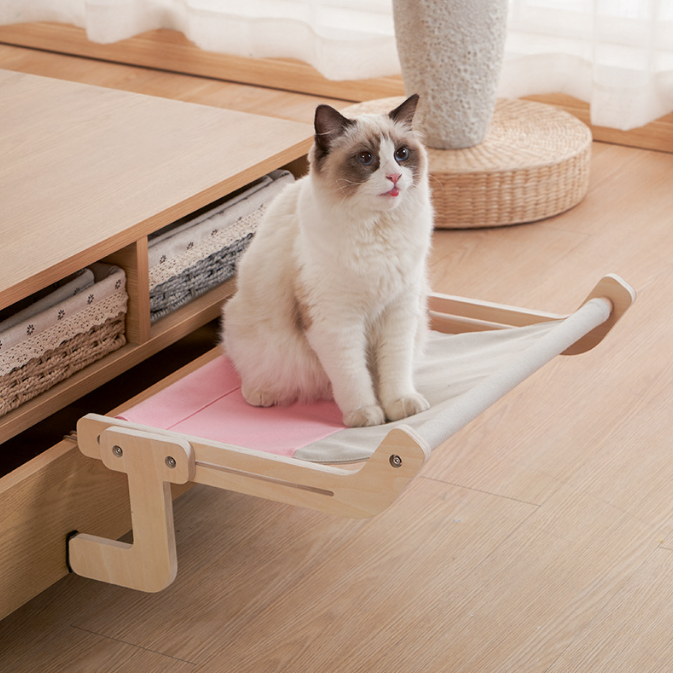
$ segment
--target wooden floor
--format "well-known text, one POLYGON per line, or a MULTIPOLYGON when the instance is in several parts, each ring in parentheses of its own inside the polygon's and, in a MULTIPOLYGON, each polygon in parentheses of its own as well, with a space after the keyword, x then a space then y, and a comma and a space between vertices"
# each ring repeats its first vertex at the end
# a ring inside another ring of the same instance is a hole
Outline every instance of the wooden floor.
MULTIPOLYGON (((673 155, 595 143, 589 195, 572 211, 539 223, 491 230, 436 232, 431 269, 434 290, 560 312, 574 309, 604 273, 619 273, 638 290, 638 302, 597 350, 572 358, 557 358, 440 448, 419 477, 390 510, 373 520, 350 521, 203 487, 194 488, 175 503, 180 572, 173 586, 158 595, 144 595, 70 575, 0 623, 0 670, 13 672, 310 673, 653 673, 673 670, 673 620, 673 315, 668 314, 673 294, 673 155)), ((308 121, 318 99, 0 46, 0 67, 308 121)))

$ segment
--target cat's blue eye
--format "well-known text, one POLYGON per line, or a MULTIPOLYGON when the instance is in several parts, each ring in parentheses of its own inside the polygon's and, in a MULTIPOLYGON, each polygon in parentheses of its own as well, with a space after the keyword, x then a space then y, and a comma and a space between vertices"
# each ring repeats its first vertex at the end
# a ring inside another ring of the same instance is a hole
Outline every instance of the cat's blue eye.
POLYGON ((395 158, 398 162, 402 162, 408 159, 410 154, 408 148, 404 147, 400 147, 402 148, 397 149, 395 153, 395 158))
POLYGON ((362 164, 366 166, 371 165, 374 161, 374 155, 370 152, 360 152, 357 156, 358 161, 362 164))

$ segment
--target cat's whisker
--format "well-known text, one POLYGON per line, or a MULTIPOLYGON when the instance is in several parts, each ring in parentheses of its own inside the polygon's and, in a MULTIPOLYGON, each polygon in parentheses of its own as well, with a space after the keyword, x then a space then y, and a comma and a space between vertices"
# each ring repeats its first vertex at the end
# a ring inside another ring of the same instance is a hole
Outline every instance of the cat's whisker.
POLYGON ((354 185, 358 187, 365 183, 362 181, 353 181, 346 178, 340 178, 335 181, 337 186, 346 197, 345 191, 348 187, 354 185))
POLYGON ((442 185, 442 184, 440 180, 434 175, 430 173, 428 176, 429 181, 432 182, 434 181, 441 189, 442 185))

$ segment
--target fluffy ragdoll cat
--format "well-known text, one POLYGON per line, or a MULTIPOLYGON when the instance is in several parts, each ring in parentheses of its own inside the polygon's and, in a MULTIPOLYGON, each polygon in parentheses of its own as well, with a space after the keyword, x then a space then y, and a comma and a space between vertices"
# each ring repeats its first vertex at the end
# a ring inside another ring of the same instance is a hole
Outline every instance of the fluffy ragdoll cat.
POLYGON ((320 105, 315 112, 315 142, 309 154, 310 174, 285 188, 270 206, 238 269, 238 291, 223 309, 223 345, 242 379, 242 394, 250 405, 267 406, 334 397, 347 426, 368 426, 398 420, 427 409, 428 401, 415 390, 412 378, 414 357, 420 353, 426 328, 426 257, 429 250, 433 216, 429 193, 426 152, 411 127, 418 99, 414 94, 389 114, 365 115, 349 120, 328 105, 320 105))

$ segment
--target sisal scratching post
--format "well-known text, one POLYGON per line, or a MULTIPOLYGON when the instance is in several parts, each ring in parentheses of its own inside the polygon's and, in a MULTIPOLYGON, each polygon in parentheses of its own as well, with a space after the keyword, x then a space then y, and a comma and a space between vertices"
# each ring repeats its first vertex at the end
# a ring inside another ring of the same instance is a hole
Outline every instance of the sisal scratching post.
MULTIPOLYGON (((395 29, 406 94, 418 93, 420 97, 416 123, 429 150, 431 184, 438 228, 468 228, 500 226, 535 221, 561 213, 581 201, 588 189, 591 136, 589 128, 574 117, 553 107, 521 100, 495 100, 506 35, 507 0, 393 0, 395 29)), ((397 98, 366 103, 348 109, 353 113, 393 110, 397 98)))

